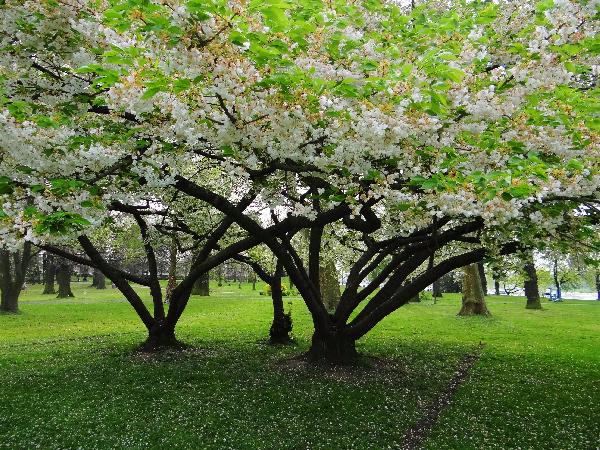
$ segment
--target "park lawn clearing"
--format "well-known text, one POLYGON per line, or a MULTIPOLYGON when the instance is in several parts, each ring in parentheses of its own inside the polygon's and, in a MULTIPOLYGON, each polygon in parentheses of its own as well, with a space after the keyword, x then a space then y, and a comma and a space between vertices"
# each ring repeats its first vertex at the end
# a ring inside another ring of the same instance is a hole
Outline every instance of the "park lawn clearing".
POLYGON ((491 319, 457 317, 459 297, 450 293, 436 303, 409 304, 391 315, 357 344, 360 352, 369 356, 361 367, 340 373, 321 367, 289 364, 309 346, 311 320, 300 298, 286 297, 286 309, 291 308, 297 346, 273 348, 265 344, 272 313, 270 300, 246 284, 215 287, 211 298, 193 297, 177 329, 178 337, 191 346, 186 351, 149 357, 132 352, 146 336, 138 317, 115 289, 99 291, 75 283, 75 299, 59 300, 39 294, 39 286, 32 286, 21 297, 21 315, 0 315, 0 448, 101 448, 312 449, 378 449, 399 448, 407 431, 422 418, 423 411, 443 392, 462 358, 482 343, 481 356, 422 443, 428 449, 536 448, 596 449, 600 442, 600 302, 584 301, 547 302, 542 311, 525 310, 523 298, 489 297, 491 319))

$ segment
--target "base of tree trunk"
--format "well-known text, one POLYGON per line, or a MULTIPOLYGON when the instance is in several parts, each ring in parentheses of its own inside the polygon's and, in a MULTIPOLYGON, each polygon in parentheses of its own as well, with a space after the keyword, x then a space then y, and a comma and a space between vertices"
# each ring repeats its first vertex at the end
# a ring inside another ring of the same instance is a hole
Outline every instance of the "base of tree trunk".
POLYGON ((334 365, 350 365, 356 363, 358 359, 358 355, 355 344, 355 340, 347 336, 341 335, 334 335, 323 337, 316 333, 312 337, 312 344, 307 354, 309 360, 315 362, 325 362, 334 365))
POLYGON ((491 314, 484 303, 479 303, 469 302, 464 304, 458 314, 460 316, 490 316, 491 314))
POLYGON ((72 292, 64 293, 59 292, 56 298, 60 298, 58 299, 65 298, 73 298, 75 297, 73 293, 72 292))
POLYGON ((272 345, 283 345, 290 344, 292 341, 290 334, 292 330, 292 320, 290 314, 284 314, 282 318, 273 321, 270 330, 270 334, 269 343, 272 345))
POLYGON ((187 348, 185 344, 176 339, 175 332, 162 330, 157 332, 149 334, 149 335, 145 342, 137 349, 142 352, 152 353, 170 349, 179 350, 187 348))
POLYGON ((3 293, 0 297, 0 312, 11 314, 16 314, 19 312, 18 305, 18 301, 19 295, 14 293, 14 290, 10 290, 12 291, 7 293, 3 293))
POLYGON ((539 297, 535 300, 529 300, 528 298, 526 305, 526 309, 540 310, 542 309, 542 305, 539 297))
POLYGON ((45 287, 45 288, 42 293, 42 295, 49 295, 56 294, 56 292, 55 288, 45 287))

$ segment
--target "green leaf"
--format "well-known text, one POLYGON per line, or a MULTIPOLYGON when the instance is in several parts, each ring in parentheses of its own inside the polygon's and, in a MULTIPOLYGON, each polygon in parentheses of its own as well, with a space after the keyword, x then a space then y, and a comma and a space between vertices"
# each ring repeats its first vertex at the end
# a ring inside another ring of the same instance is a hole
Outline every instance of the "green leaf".
POLYGON ((571 159, 568 163, 566 167, 568 170, 575 171, 580 171, 584 170, 585 166, 584 165, 580 160, 575 159, 571 159))
POLYGON ((13 192, 14 188, 13 183, 11 179, 5 176, 1 176, 0 179, 0 195, 9 194, 13 192))
POLYGON ((173 82, 173 92, 175 93, 179 93, 189 89, 191 86, 191 81, 188 79, 178 79, 173 82))
POLYGON ((88 220, 77 214, 69 212, 60 211, 47 215, 39 215, 37 223, 35 227, 36 232, 43 234, 43 233, 56 234, 64 234, 68 232, 81 230, 91 224, 88 220))

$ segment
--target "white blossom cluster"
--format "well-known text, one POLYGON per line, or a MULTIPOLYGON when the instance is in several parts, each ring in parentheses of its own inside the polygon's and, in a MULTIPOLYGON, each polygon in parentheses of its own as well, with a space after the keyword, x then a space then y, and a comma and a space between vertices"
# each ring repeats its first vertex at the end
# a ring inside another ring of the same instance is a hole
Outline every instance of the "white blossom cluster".
POLYGON ((83 206, 90 199, 103 206, 127 192, 133 202, 171 186, 179 173, 197 173, 209 165, 248 190, 253 182, 252 173, 279 163, 271 178, 261 181, 259 203, 313 219, 316 213, 310 200, 296 201, 282 194, 291 178, 279 176, 284 171, 298 171, 296 193, 307 188, 302 180, 310 174, 336 189, 331 198, 324 197, 322 206, 331 207, 345 200, 357 215, 363 202, 384 198, 388 207, 379 210, 379 215, 399 214, 393 232, 404 234, 423 225, 431 216, 482 217, 491 227, 529 218, 528 206, 556 196, 597 196, 600 188, 598 133, 591 125, 593 118, 582 102, 592 104, 594 91, 579 92, 576 106, 560 90, 573 89, 575 77, 566 61, 597 72, 598 58, 584 48, 599 28, 594 19, 599 2, 556 1, 538 16, 535 1, 493 3, 493 20, 474 20, 484 7, 471 4, 459 12, 456 30, 444 30, 445 11, 440 7, 411 30, 395 5, 383 3, 375 10, 359 3, 349 15, 339 6, 323 4, 320 13, 298 22, 309 31, 297 38, 293 24, 303 3, 291 2, 282 25, 269 23, 260 10, 248 9, 242 0, 222 2, 227 14, 205 13, 200 21, 186 2, 150 2, 156 8, 144 19, 144 9, 132 10, 122 24, 113 23, 92 1, 53 4, 9 1, 0 10, 0 48, 14 49, 0 52, 3 102, 0 106, 0 173, 18 186, 7 197, 0 224, 20 237, 28 233, 21 206, 31 197, 41 212, 70 211, 99 224, 103 209, 83 206), (66 194, 56 195, 49 186, 58 177, 83 181, 66 194), (126 176, 101 176, 129 157, 132 161, 126 176), (146 26, 153 15, 162 15, 177 31, 146 26), (563 48, 580 45, 582 50, 565 60, 563 48), (397 214, 390 206, 399 202, 415 205, 397 214), (145 182, 132 188, 132 175, 145 182), (98 181, 100 192, 90 189, 98 181), (425 203, 427 215, 419 213, 425 203))

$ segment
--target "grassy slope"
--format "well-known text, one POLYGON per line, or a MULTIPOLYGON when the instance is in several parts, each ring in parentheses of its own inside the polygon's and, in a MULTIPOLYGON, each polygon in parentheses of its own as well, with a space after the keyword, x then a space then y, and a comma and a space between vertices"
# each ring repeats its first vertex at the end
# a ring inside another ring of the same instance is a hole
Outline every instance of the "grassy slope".
POLYGON ((457 318, 458 297, 449 295, 437 304, 411 304, 395 313, 358 344, 362 352, 395 360, 353 375, 281 368, 281 360, 306 349, 310 336, 310 320, 300 299, 291 298, 297 348, 273 349, 261 342, 267 332, 271 313, 269 300, 248 287, 223 286, 210 298, 193 298, 178 329, 178 336, 198 349, 176 357, 168 356, 148 360, 131 356, 131 349, 145 337, 141 324, 116 290, 96 291, 79 285, 75 290, 77 299, 59 300, 39 295, 40 287, 33 287, 22 297, 22 314, 0 318, 0 448, 126 448, 302 449, 374 449, 397 448, 406 430, 417 420, 421 408, 444 387, 460 357, 482 341, 487 344, 467 383, 461 387, 451 408, 445 411, 427 443, 428 449, 535 448, 594 449, 600 446, 600 302, 545 303, 543 311, 525 311, 523 299, 490 297, 491 319, 457 318))

